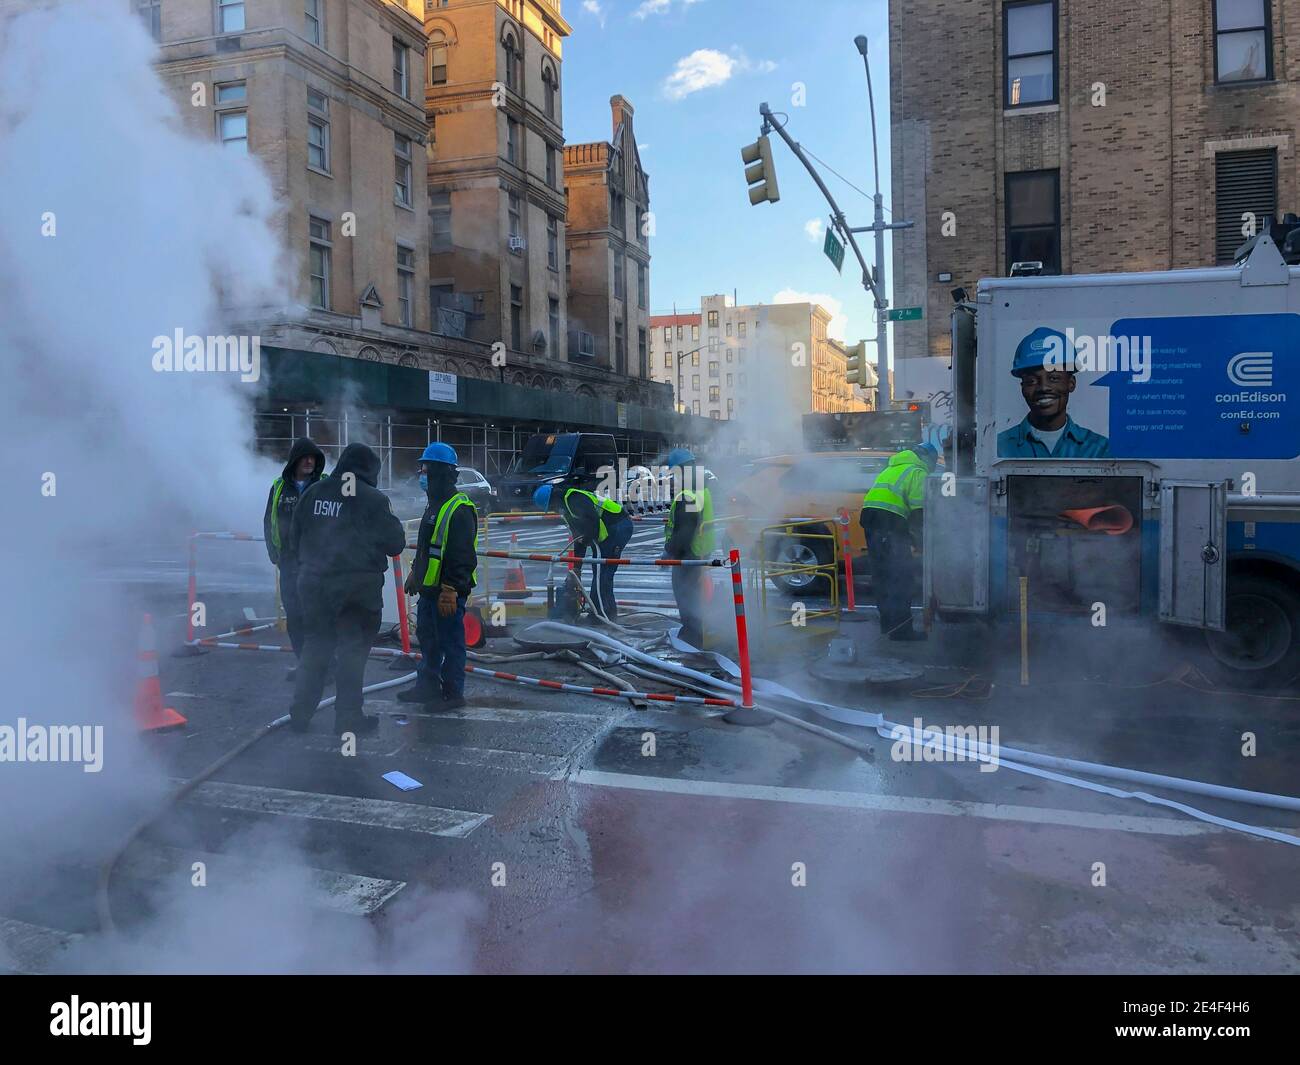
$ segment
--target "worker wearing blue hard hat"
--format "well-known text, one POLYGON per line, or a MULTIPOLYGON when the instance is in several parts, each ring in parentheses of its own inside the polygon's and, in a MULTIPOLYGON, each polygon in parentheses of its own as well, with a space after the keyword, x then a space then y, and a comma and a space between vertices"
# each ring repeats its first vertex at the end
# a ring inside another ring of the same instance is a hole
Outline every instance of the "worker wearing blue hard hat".
POLYGON ((997 451, 999 457, 1024 458, 1104 458, 1109 456, 1108 438, 1077 424, 1068 414, 1068 401, 1076 386, 1076 363, 1073 343, 1063 332, 1047 327, 1038 327, 1024 337, 1017 346, 1010 371, 1019 381, 1022 395, 1029 410, 1022 422, 998 434, 997 451))
MULTIPOLYGON (((553 510, 560 514, 571 534, 573 556, 584 557, 589 549, 601 559, 619 558, 633 534, 633 522, 620 502, 596 495, 594 476, 583 475, 574 483, 557 486, 543 485, 534 492, 533 501, 542 511, 553 510)), ((590 596, 597 614, 613 621, 617 616, 618 611, 614 590, 614 581, 618 567, 594 563, 590 596)), ((576 564, 574 569, 581 580, 581 564, 576 564)))
POLYGON ((415 686, 396 695, 399 701, 423 704, 427 711, 449 710, 464 706, 465 667, 467 659, 464 620, 467 599, 477 580, 478 511, 467 495, 456 490, 458 456, 453 448, 438 441, 428 445, 420 457, 420 483, 429 501, 420 522, 415 559, 406 583, 406 593, 418 596, 416 635, 422 657, 415 686))
MULTIPOLYGON (((715 544, 712 495, 708 484, 711 478, 690 449, 680 447, 669 450, 664 462, 672 470, 674 494, 665 525, 664 558, 678 560, 705 559, 712 554, 715 544)), ((701 567, 672 567, 671 572, 672 587, 682 624, 679 634, 681 640, 696 647, 704 647, 706 572, 701 567)))

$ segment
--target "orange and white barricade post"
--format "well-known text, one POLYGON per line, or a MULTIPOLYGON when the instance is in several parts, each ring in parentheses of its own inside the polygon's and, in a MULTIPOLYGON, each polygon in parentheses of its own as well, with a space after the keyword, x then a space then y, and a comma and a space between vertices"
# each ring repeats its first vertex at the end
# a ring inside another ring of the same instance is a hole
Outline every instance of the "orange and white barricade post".
POLYGON ((738 659, 741 676, 742 704, 730 710, 724 717, 728 723, 747 726, 769 724, 774 720, 773 716, 754 706, 750 652, 745 609, 743 582, 739 550, 732 548, 729 554, 733 599, 736 623, 738 659))

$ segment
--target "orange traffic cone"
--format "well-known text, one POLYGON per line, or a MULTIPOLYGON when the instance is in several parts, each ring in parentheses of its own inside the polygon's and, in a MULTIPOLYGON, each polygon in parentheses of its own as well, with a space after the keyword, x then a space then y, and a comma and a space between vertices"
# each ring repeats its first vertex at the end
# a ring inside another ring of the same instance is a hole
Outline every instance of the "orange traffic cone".
POLYGON ((141 731, 156 731, 183 726, 188 720, 175 710, 163 706, 158 667, 157 647, 151 614, 144 614, 140 638, 138 656, 140 672, 135 702, 135 710, 137 725, 141 731))
MULTIPOLYGON (((519 559, 512 559, 507 564, 502 598, 527 598, 528 591, 524 569, 519 559)), ((514 552, 518 550, 517 534, 511 533, 510 551, 514 552)))

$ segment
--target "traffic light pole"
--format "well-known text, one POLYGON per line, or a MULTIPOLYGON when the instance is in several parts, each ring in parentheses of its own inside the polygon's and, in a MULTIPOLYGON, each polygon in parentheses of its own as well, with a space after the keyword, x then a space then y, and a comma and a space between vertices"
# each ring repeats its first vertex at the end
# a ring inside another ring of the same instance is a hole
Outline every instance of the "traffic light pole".
POLYGON ((888 409, 892 404, 892 376, 887 326, 889 301, 885 293, 884 234, 888 230, 913 228, 915 222, 909 221, 888 223, 884 221, 883 200, 879 185, 879 169, 873 94, 867 52, 867 39, 859 35, 855 40, 866 70, 875 180, 873 225, 865 227, 851 227, 826 185, 800 147, 779 123, 766 102, 760 105, 760 114, 764 120, 763 134, 774 129, 812 177, 831 209, 833 225, 844 237, 860 264, 863 286, 872 296, 877 313, 875 342, 877 347, 880 382, 881 408, 888 409), (855 238, 856 233, 874 233, 875 271, 869 269, 855 238))

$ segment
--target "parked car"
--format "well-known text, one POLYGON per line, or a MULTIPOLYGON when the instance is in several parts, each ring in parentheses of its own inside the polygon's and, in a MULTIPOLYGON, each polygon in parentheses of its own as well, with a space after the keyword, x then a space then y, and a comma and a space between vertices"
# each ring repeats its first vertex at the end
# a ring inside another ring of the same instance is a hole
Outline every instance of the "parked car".
MULTIPOLYGON (((421 515, 426 507, 427 499, 426 493, 420 486, 418 472, 393 483, 387 491, 395 514, 403 520, 421 515)), ((470 498, 482 516, 496 509, 496 491, 478 470, 468 467, 458 466, 456 487, 470 498)))

